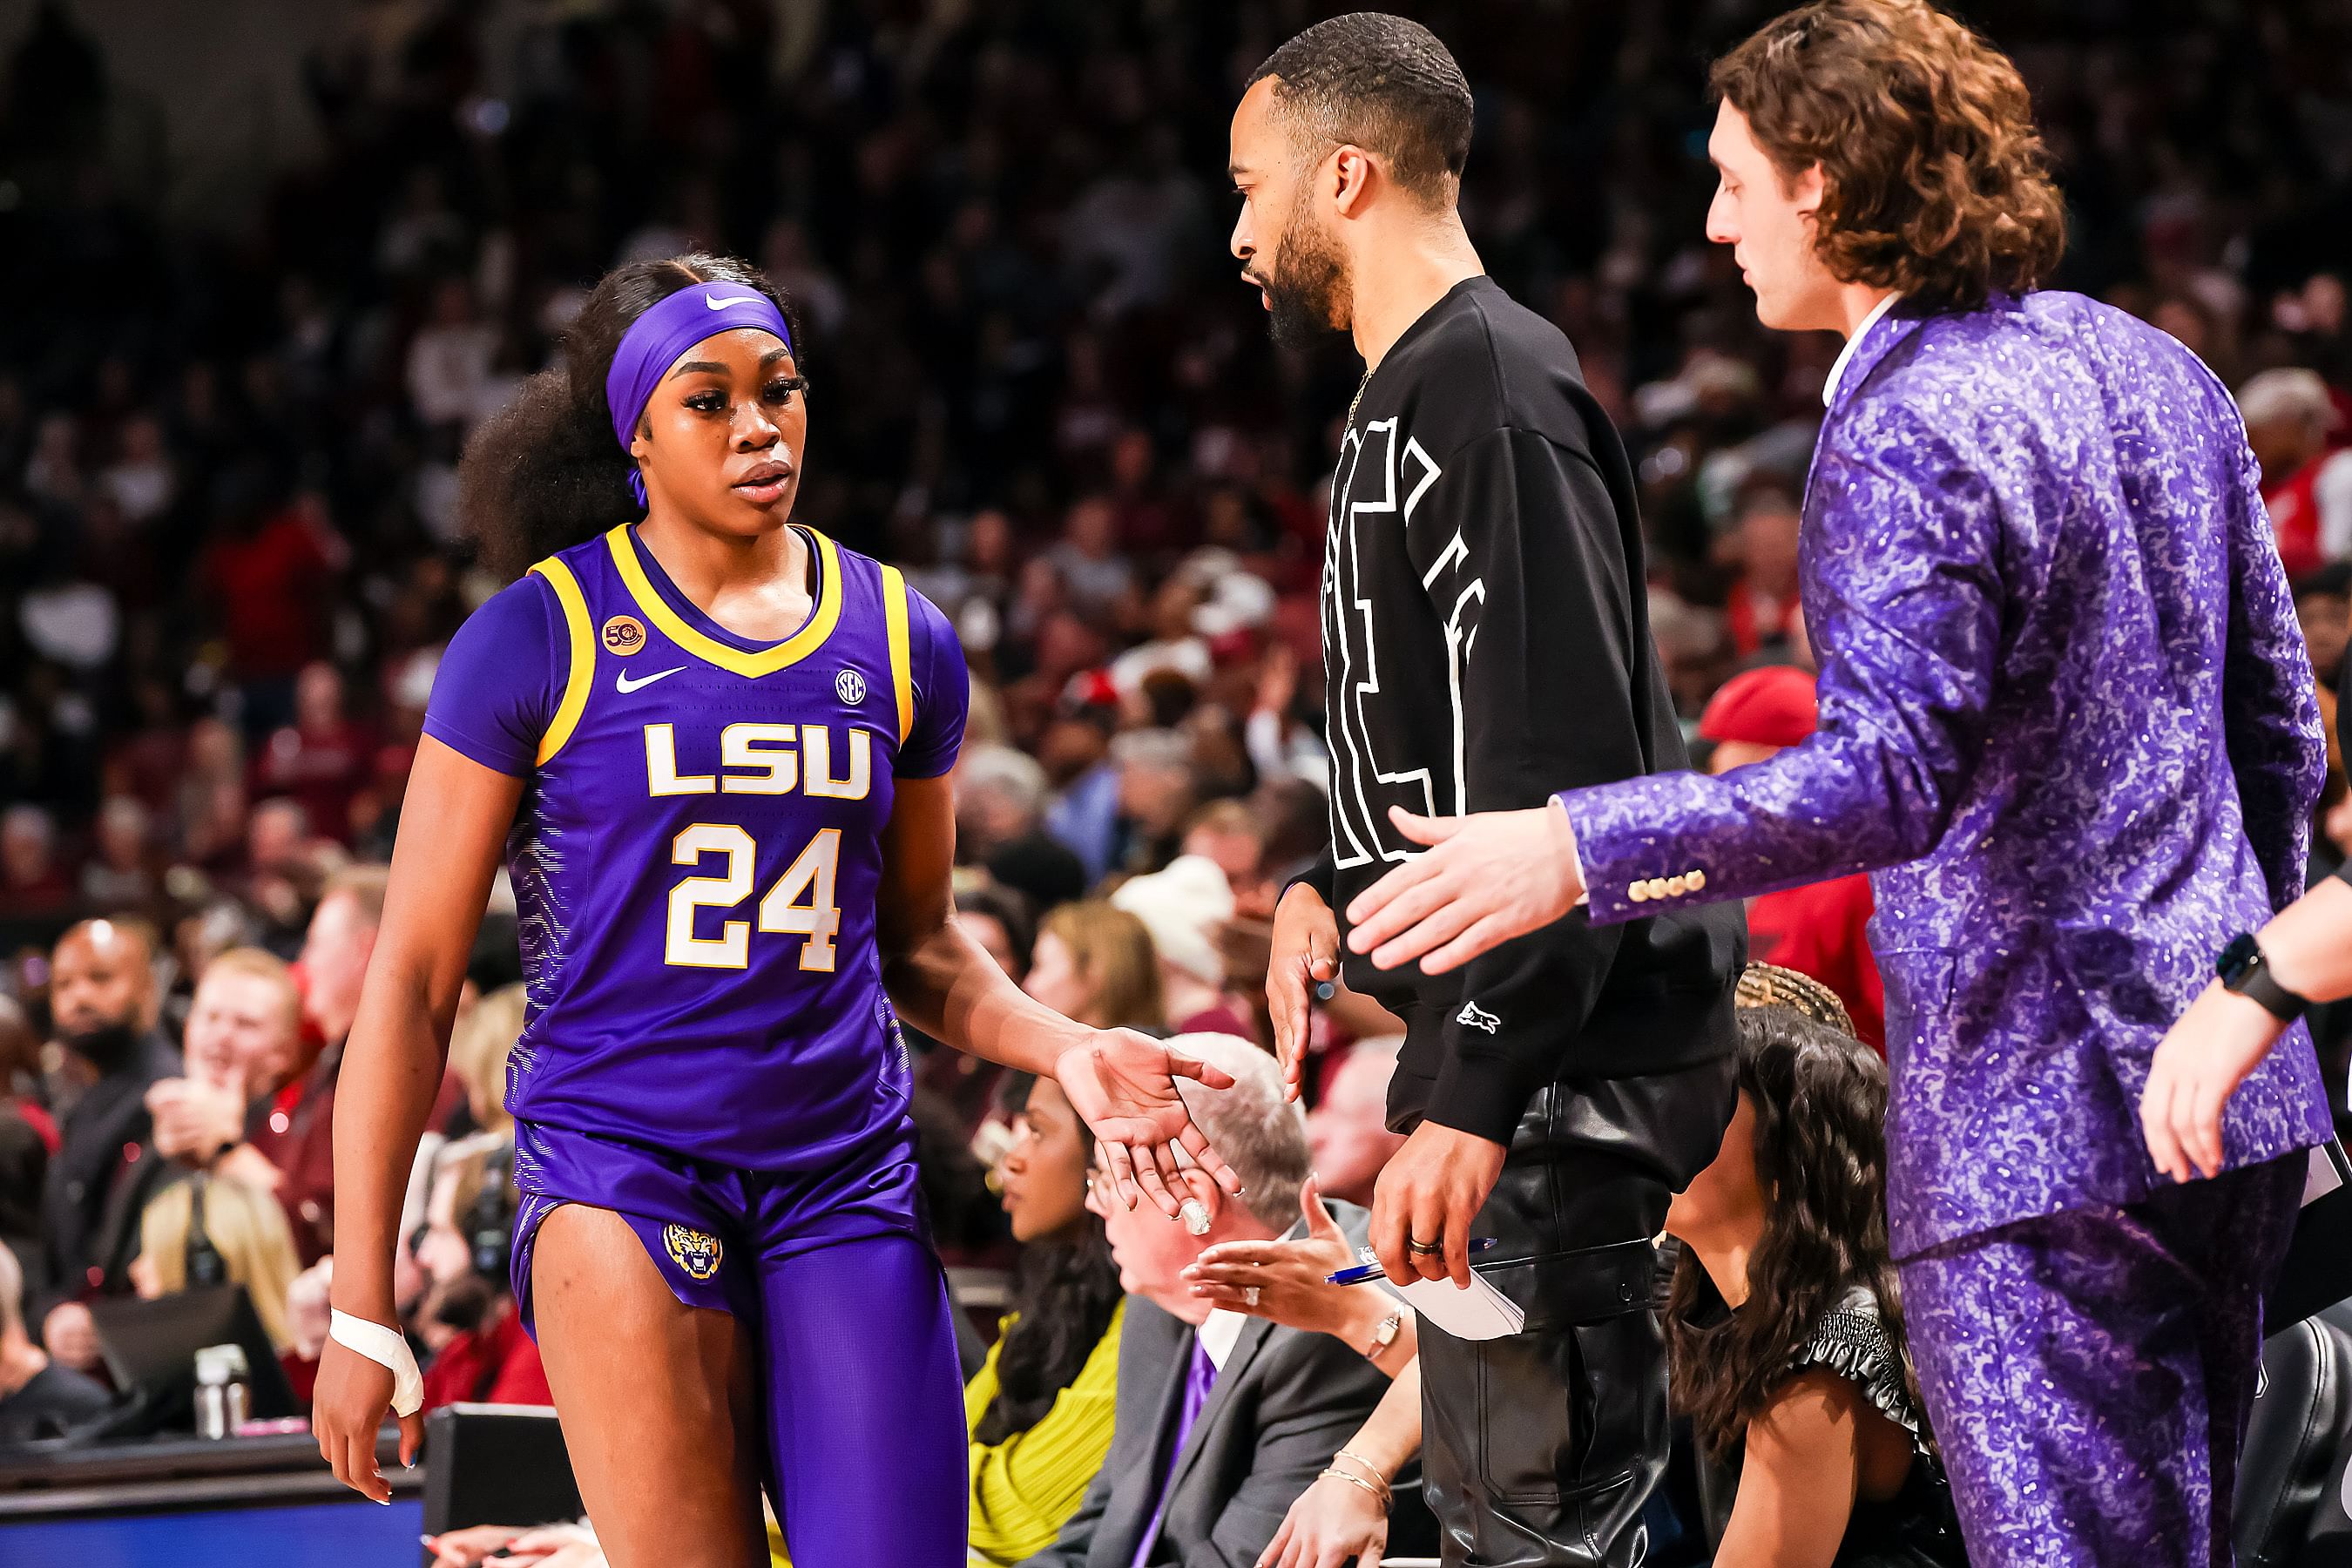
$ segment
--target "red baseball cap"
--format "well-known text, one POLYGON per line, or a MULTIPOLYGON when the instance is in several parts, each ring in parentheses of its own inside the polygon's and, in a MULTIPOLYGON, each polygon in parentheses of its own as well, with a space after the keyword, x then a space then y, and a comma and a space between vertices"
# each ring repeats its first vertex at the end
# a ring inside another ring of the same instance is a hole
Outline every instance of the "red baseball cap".
POLYGON ((1814 731, 1817 722, 1816 682, 1809 673, 1790 666, 1769 666, 1745 670, 1727 680, 1710 700, 1700 720, 1699 733, 1709 741, 1781 746, 1797 745, 1814 731))

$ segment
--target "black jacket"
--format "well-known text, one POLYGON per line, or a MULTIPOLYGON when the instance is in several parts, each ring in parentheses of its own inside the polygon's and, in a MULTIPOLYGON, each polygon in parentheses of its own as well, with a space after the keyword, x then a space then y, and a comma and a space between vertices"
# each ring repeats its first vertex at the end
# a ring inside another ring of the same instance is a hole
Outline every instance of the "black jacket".
MULTIPOLYGON (((60 1149, 47 1169, 42 1215, 52 1296, 39 1304, 42 1314, 61 1300, 128 1290, 128 1265, 138 1250, 140 1219, 147 1199, 174 1173, 172 1163, 157 1154, 152 1144, 152 1122, 143 1100, 152 1083, 182 1072, 181 1055, 160 1032, 151 1031, 132 1044, 126 1059, 76 1100, 60 1124, 60 1149)), ((39 1319, 28 1310, 27 1321, 37 1328, 39 1319)))
MULTIPOLYGON (((1615 431, 1584 384, 1566 337, 1483 276, 1459 284, 1402 334, 1365 384, 1348 426, 1332 491, 1321 604, 1333 778, 1333 854, 1313 879, 1337 911, 1415 847, 1388 822, 1390 805, 1436 816, 1540 806, 1557 791, 1688 765, 1649 626, 1633 479, 1615 431)), ((1391 1089, 1390 1123, 1402 1131, 1423 1118, 1506 1143, 1535 1089, 1560 1079, 1633 1076, 1694 1065, 1733 1048, 1727 991, 1745 959, 1745 917, 1734 904, 1707 906, 1596 929, 1580 911, 1437 978, 1348 958, 1347 981, 1405 1016, 1410 1030, 1391 1089)))

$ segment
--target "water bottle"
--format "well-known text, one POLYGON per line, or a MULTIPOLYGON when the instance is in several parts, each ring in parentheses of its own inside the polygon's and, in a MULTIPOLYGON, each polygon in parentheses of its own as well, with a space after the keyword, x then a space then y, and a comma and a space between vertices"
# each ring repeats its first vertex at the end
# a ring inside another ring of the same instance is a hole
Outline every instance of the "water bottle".
POLYGON ((247 1417, 249 1397, 248 1365, 241 1346, 232 1343, 205 1347, 196 1352, 195 1415, 197 1436, 213 1440, 235 1436, 247 1417))

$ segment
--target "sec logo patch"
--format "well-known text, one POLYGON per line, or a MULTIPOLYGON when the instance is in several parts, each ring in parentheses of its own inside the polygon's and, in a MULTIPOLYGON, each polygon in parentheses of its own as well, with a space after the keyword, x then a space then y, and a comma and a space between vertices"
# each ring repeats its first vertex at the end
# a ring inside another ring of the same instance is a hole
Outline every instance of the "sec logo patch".
POLYGON ((706 1281, 716 1276, 723 1259, 723 1248, 718 1237, 674 1223, 666 1225, 663 1233, 665 1247, 675 1263, 694 1280, 706 1281))
POLYGON ((866 684, 863 676, 856 669, 842 669, 836 677, 836 693, 844 704, 856 705, 863 702, 866 694, 866 684))
POLYGON ((604 624, 601 634, 603 645, 608 650, 625 657, 637 651, 645 645, 646 635, 643 625, 632 616, 621 615, 610 617, 604 624))

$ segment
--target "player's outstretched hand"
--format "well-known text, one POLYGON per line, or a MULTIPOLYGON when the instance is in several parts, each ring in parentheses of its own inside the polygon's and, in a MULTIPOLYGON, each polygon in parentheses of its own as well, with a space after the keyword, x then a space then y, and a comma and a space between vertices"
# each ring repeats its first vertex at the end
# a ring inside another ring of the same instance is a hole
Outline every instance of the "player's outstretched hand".
POLYGON ((1582 894, 1572 831, 1564 811, 1549 805, 1530 810, 1483 813, 1465 817, 1424 818, 1391 806, 1391 820, 1404 837, 1432 848, 1395 868, 1348 906, 1349 947, 1385 971, 1419 959, 1424 973, 1444 973, 1510 940, 1564 917, 1582 894))
POLYGON ((2229 1098, 2266 1056, 2286 1026, 2254 1000, 2230 992, 2217 981, 2210 984, 2165 1037, 2154 1055, 2140 1109, 2144 1135, 2156 1168, 2178 1182, 2219 1174, 2224 1161, 2222 1117, 2229 1098))
POLYGON ((1076 1111, 1094 1132, 1122 1202, 1131 1209, 1139 1190, 1172 1219, 1180 1215, 1176 1149, 1179 1144, 1227 1193, 1240 1194, 1241 1182, 1190 1118, 1176 1086, 1177 1078, 1191 1078, 1215 1090, 1233 1087, 1234 1079, 1222 1069, 1129 1029, 1093 1031, 1087 1043, 1070 1047, 1056 1060, 1055 1075, 1076 1111))
MULTIPOLYGON (((390 1503, 392 1491, 376 1461, 377 1435, 393 1402, 394 1381, 392 1371, 331 1339, 322 1348, 314 1391, 311 1427, 321 1453, 338 1480, 378 1503, 390 1503)), ((401 1463, 413 1466, 423 1439, 423 1418, 420 1413, 399 1418, 401 1463)))

